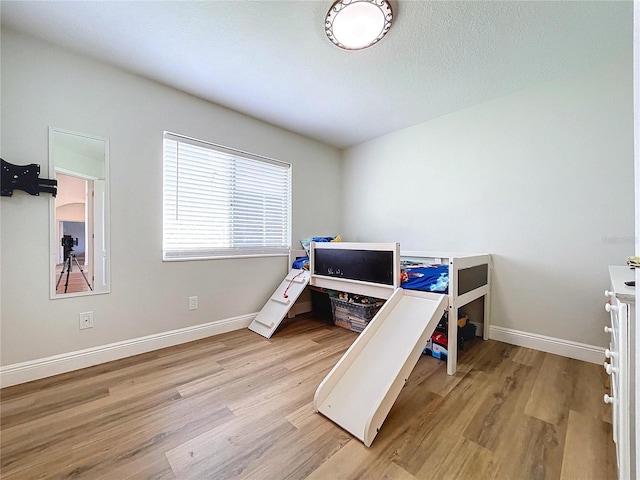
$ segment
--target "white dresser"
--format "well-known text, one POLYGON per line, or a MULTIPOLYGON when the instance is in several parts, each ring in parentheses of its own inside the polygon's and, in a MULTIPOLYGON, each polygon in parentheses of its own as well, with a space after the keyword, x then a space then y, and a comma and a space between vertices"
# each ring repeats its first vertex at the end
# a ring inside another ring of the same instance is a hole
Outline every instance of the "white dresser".
POLYGON ((604 308, 610 313, 611 324, 605 326, 605 332, 610 333, 611 339, 609 347, 605 352, 606 361, 604 365, 607 372, 611 377, 611 392, 604 397, 604 401, 612 406, 613 437, 616 444, 618 468, 618 478, 622 480, 638 480, 636 462, 636 373, 637 357, 636 353, 635 302, 635 287, 625 286, 625 281, 635 280, 635 272, 627 266, 610 266, 611 289, 604 292, 608 300, 604 308))

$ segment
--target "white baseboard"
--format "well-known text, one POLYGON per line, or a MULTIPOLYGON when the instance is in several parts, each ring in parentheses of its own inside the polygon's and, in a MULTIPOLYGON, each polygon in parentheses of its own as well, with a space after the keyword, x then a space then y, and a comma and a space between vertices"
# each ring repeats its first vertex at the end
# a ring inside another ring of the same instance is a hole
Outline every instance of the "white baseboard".
POLYGON ((257 314, 248 315, 221 320, 124 341, 15 364, 0 367, 0 388, 11 386, 116 360, 127 357, 189 342, 224 333, 248 327, 257 314))
MULTIPOLYGON (((76 370, 127 357, 189 342, 248 327, 257 314, 248 315, 221 320, 101 346, 0 367, 0 388, 11 386, 76 370)), ((604 348, 556 338, 491 325, 489 338, 511 344, 598 364, 602 363, 604 358, 604 348)), ((301 305, 304 312, 308 305, 301 305)))
POLYGON ((604 360, 604 348, 546 336, 495 326, 490 326, 489 338, 514 345, 525 347, 545 352, 592 363, 601 364, 604 360))

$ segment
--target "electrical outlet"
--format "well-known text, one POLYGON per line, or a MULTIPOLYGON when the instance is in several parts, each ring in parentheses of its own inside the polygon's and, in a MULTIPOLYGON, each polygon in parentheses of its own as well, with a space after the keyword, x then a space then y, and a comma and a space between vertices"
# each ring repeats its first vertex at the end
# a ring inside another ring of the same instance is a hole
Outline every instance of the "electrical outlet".
POLYGON ((189 310, 194 310, 198 309, 198 297, 196 296, 190 296, 188 300, 188 306, 189 310))
POLYGON ((79 314, 79 328, 82 329, 93 328, 93 313, 94 312, 90 311, 88 312, 84 312, 79 314))

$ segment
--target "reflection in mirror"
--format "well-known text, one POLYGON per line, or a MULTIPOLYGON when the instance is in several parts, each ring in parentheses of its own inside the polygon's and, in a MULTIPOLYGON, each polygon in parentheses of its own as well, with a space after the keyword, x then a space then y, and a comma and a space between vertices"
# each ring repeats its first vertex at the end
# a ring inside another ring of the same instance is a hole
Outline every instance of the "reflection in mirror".
POLYGON ((108 140, 54 128, 50 128, 49 134, 50 160, 50 175, 57 180, 57 196, 51 200, 51 297, 56 298, 109 292, 109 276, 108 159, 108 140))

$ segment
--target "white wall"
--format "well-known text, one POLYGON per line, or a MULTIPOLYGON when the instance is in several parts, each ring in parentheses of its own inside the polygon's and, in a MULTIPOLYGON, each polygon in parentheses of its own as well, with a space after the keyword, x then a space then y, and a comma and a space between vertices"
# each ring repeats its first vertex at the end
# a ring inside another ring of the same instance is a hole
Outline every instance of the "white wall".
POLYGON ((498 326, 593 345, 607 344, 602 328, 607 321, 603 292, 608 285, 607 264, 625 264, 626 257, 633 254, 634 217, 632 63, 630 58, 573 78, 567 78, 532 88, 390 134, 345 151, 344 234, 351 239, 362 241, 400 241, 402 249, 469 252, 491 252, 494 256, 493 323, 498 326))
POLYGON ((161 258, 162 220, 162 132, 168 130, 289 162, 293 165, 293 239, 297 247, 299 238, 339 231, 341 154, 335 149, 127 73, 4 29, 1 36, 2 158, 16 164, 39 163, 45 177, 48 170, 48 126, 109 138, 111 161, 111 293, 95 296, 49 300, 49 195, 37 197, 16 191, 13 197, 1 199, 1 305, 2 321, 0 362, 2 366, 257 312, 288 270, 284 257, 273 258, 162 263, 161 258), (94 329, 78 330, 78 312, 94 311, 94 329), (187 310, 187 296, 199 295, 199 310, 187 310))

